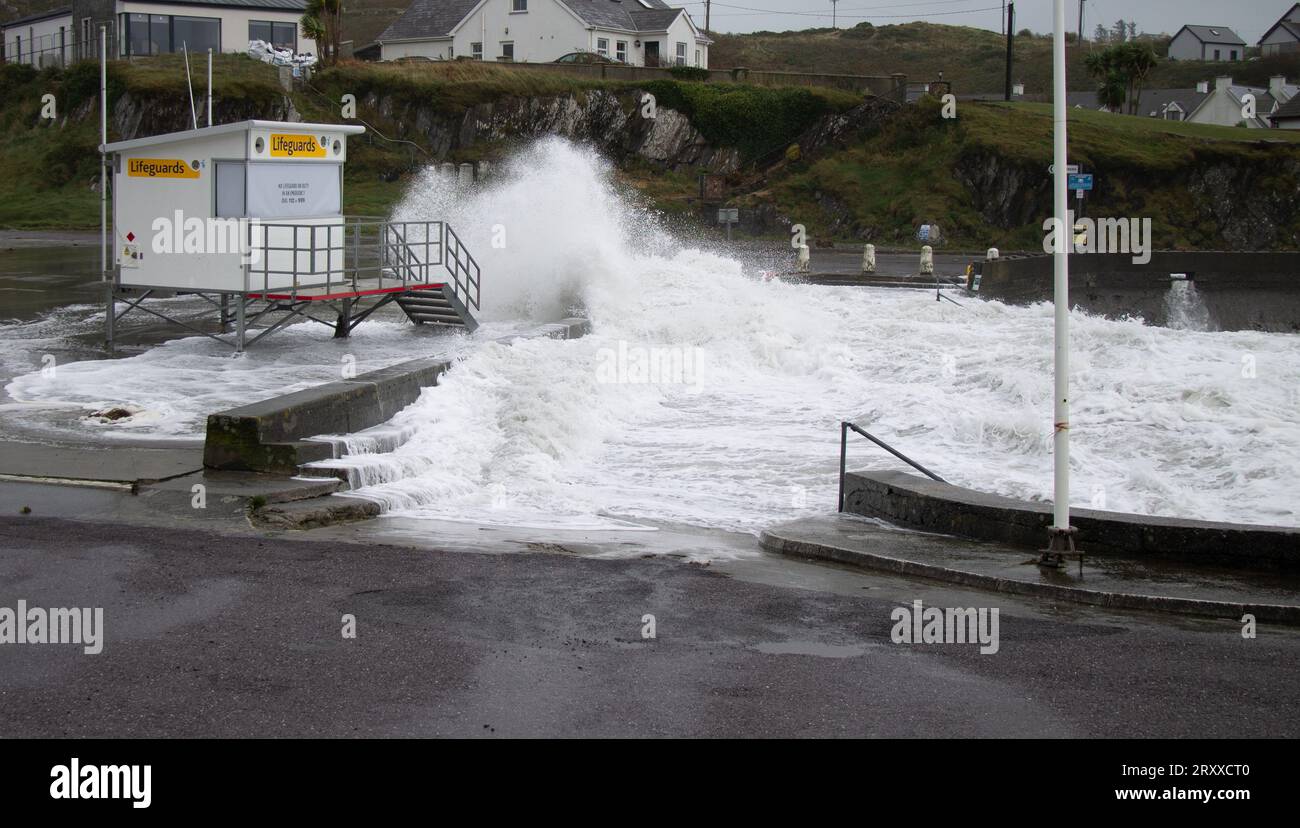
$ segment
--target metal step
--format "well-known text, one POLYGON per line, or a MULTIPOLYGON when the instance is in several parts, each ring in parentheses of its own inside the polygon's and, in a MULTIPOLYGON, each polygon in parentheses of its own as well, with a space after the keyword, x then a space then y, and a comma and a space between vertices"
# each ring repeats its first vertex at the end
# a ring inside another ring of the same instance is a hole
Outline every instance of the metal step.
POLYGON ((426 324, 467 329, 471 330, 478 325, 467 313, 461 311, 444 292, 427 292, 402 294, 395 301, 415 324, 426 324))

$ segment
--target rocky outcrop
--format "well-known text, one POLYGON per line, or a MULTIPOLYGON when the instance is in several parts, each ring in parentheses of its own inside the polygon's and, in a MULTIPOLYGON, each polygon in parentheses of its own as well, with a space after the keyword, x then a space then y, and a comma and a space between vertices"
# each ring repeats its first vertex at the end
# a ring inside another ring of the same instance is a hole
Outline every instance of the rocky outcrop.
POLYGON ((462 114, 448 114, 431 105, 404 103, 393 97, 371 94, 362 103, 398 127, 401 136, 425 145, 435 159, 442 160, 455 151, 473 148, 477 144, 525 139, 550 134, 590 143, 621 161, 634 156, 671 168, 696 167, 723 174, 738 169, 741 157, 735 148, 711 146, 683 113, 658 105, 654 118, 643 118, 636 102, 640 95, 635 91, 619 93, 595 89, 586 93, 540 97, 508 97, 472 106, 462 114))

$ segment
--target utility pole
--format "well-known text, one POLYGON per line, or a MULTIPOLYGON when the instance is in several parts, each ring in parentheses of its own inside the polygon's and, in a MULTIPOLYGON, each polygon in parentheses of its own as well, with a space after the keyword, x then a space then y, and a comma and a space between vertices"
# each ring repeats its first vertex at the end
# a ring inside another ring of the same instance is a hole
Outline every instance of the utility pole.
POLYGON ((1007 0, 1002 0, 1001 7, 1001 17, 1002 33, 1005 37, 1006 33, 1006 4, 1007 0))
POLYGON ((837 29, 837 19, 836 15, 837 5, 838 0, 831 0, 832 5, 833 9, 833 28, 837 29))
POLYGON ((1084 41, 1084 4, 1087 0, 1079 0, 1078 36, 1077 38, 1076 45, 1081 45, 1084 41))
POLYGON ((1014 2, 1009 2, 1007 6, 1006 29, 1006 39, 1007 45, 1005 91, 1005 100, 1009 102, 1012 98, 1013 47, 1014 43, 1014 23, 1015 17, 1014 2))
POLYGON ((706 11, 705 28, 706 32, 710 30, 710 20, 711 4, 711 0, 705 0, 706 11))

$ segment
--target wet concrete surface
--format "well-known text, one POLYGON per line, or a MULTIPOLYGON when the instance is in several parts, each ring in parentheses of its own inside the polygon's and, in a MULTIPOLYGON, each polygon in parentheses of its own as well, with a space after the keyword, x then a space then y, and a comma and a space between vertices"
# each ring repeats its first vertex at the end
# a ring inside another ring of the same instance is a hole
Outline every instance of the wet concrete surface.
MULTIPOLYGON (((1233 624, 1176 625, 1096 614, 1049 618, 1003 605, 998 654, 980 655, 977 646, 893 644, 890 611, 901 602, 876 592, 777 586, 664 557, 604 559, 540 552, 481 554, 315 539, 292 539, 0 516, 0 606, 99 606, 105 609, 105 650, 93 657, 70 645, 0 646, 0 736, 544 736, 1283 736, 1300 733, 1300 636, 1269 630, 1247 642, 1233 624), (356 616, 357 638, 341 637, 343 614, 356 616), (655 638, 641 637, 647 613, 655 616, 655 638)), ((939 606, 943 592, 911 594, 939 606)))
MULTIPOLYGON (((1193 602, 1216 602, 1228 605, 1261 604, 1292 608, 1300 606, 1300 577, 1278 573, 1252 572, 1209 566, 1179 565, 1169 561, 1088 555, 1082 567, 1072 560, 1061 570, 1037 567, 1037 553, 1004 545, 899 529, 874 520, 846 514, 801 519, 776 526, 765 532, 765 546, 790 545, 792 555, 802 550, 837 550, 848 554, 834 556, 837 561, 858 561, 867 568, 905 560, 930 569, 936 579, 954 575, 957 582, 975 583, 961 576, 973 575, 986 582, 1003 581, 1114 595, 1133 595, 1193 602)), ((1152 601, 1152 609, 1161 603, 1152 601)), ((1204 605, 1201 610, 1215 609, 1204 605)))

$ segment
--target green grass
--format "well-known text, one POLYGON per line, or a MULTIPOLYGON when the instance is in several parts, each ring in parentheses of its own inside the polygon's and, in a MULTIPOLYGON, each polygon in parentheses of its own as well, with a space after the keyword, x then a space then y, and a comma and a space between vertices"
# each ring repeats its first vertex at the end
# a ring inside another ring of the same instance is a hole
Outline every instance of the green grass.
MULTIPOLYGON (((972 248, 1036 249, 1041 242, 1040 218, 1017 226, 994 226, 978 209, 960 175, 998 164, 1000 178, 1015 177, 1020 189, 1039 187, 1032 213, 1047 215, 1050 190, 1046 171, 1052 159, 1052 120, 1050 106, 1027 104, 963 104, 956 121, 942 121, 935 101, 923 101, 888 124, 879 134, 809 164, 796 164, 772 183, 771 195, 783 213, 806 225, 814 237, 865 240, 888 243, 909 243, 918 224, 938 222, 950 246, 972 248)), ((1211 169, 1252 182, 1249 189, 1260 194, 1297 192, 1300 149, 1295 136, 1252 130, 1210 127, 1077 110, 1070 112, 1070 158, 1095 174, 1099 186, 1088 201, 1090 215, 1153 216, 1157 245, 1181 249, 1224 247, 1221 226, 1207 219, 1191 191, 1195 176, 1211 169)), ((1300 238, 1283 220, 1281 238, 1300 238)))

